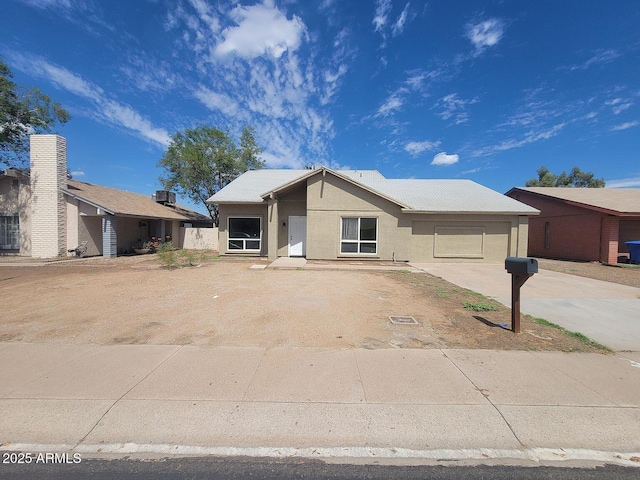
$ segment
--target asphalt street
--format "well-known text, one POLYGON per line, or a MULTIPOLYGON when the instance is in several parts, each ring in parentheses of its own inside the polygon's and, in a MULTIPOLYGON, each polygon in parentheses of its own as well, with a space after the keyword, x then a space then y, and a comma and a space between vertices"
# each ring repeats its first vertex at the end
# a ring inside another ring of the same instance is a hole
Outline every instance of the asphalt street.
POLYGON ((424 479, 441 480, 462 480, 481 479, 504 480, 633 480, 638 479, 639 469, 609 465, 590 468, 562 468, 546 466, 528 467, 500 466, 445 466, 441 465, 411 466, 329 464, 322 461, 295 458, 289 459, 210 458, 179 458, 148 460, 144 461, 128 459, 109 460, 91 459, 75 464, 54 465, 50 464, 9 465, 5 464, 0 465, 0 478, 23 480, 38 478, 53 480, 134 478, 139 479, 194 479, 233 480, 243 479, 262 480, 323 479, 340 480, 354 480, 358 479, 381 480, 395 479, 412 480, 424 479))

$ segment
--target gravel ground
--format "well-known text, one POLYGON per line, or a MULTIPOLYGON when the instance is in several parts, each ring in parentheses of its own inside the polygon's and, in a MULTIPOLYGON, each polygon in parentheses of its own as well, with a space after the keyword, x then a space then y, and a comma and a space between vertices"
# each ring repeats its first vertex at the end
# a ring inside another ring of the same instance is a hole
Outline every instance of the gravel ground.
POLYGON ((539 268, 605 281, 640 288, 640 266, 632 265, 608 265, 597 262, 582 262, 542 259, 538 259, 539 268))

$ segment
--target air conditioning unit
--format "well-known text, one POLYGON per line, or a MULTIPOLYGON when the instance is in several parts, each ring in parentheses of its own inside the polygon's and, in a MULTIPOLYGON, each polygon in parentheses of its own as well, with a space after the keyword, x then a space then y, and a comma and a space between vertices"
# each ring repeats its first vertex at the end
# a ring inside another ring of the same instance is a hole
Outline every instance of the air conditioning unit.
POLYGON ((176 196, 174 192, 163 190, 157 190, 155 196, 156 202, 167 205, 175 205, 176 201, 176 196))

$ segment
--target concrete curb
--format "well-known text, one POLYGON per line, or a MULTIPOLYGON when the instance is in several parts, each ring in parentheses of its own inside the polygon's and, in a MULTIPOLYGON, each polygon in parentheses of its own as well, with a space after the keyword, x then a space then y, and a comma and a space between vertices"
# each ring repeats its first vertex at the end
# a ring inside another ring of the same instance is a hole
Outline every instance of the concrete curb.
POLYGON ((251 448, 231 447, 211 447, 159 444, 145 444, 123 443, 122 444, 70 445, 13 444, 0 446, 0 452, 65 453, 71 454, 78 453, 86 457, 93 457, 152 454, 163 456, 199 456, 275 458, 297 458, 318 459, 340 463, 368 462, 373 460, 377 463, 394 463, 399 460, 410 460, 412 464, 439 464, 455 461, 468 461, 472 464, 497 461, 501 464, 518 464, 566 466, 562 464, 577 462, 595 462, 599 464, 613 464, 628 467, 640 468, 640 452, 622 452, 579 449, 552 449, 548 448, 514 449, 503 450, 486 448, 480 449, 450 449, 416 450, 400 448, 346 447, 310 447, 306 448, 286 447, 257 447, 251 448))

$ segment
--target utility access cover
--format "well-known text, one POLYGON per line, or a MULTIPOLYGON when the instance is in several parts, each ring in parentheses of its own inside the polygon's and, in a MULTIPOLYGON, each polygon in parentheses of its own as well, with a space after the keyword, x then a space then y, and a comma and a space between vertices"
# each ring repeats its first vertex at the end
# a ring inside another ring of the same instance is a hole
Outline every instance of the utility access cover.
POLYGON ((419 323, 413 317, 409 316, 389 316, 389 318, 392 324, 411 325, 416 325, 419 323))

